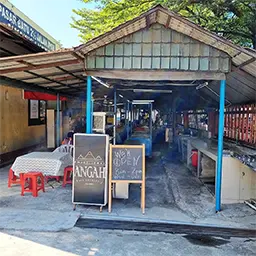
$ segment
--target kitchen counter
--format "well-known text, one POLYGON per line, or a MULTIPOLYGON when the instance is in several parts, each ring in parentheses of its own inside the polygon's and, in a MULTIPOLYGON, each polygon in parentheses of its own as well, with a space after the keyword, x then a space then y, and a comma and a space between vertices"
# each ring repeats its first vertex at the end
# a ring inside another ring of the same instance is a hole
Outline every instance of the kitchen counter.
MULTIPOLYGON (((254 172, 251 166, 249 166, 243 162, 243 158, 239 159, 237 155, 233 155, 235 151, 240 153, 245 152, 255 153, 255 151, 250 149, 245 149, 245 147, 238 146, 234 144, 230 143, 224 143, 223 157, 222 168, 222 181, 221 188, 222 186, 221 197, 222 203, 242 203, 246 200, 252 198, 256 198, 256 172, 254 172)), ((182 159, 186 161, 188 167, 191 167, 191 149, 198 149, 198 160, 197 177, 201 177, 201 156, 205 155, 212 159, 215 163, 215 171, 217 168, 217 151, 218 153, 217 141, 211 140, 204 140, 197 138, 189 136, 179 136, 178 144, 182 145, 182 154, 187 155, 182 159)))
POLYGON ((217 161, 217 149, 215 149, 209 146, 209 143, 204 141, 200 139, 195 139, 191 138, 190 142, 192 147, 196 148, 197 149, 207 156, 215 161, 217 161))

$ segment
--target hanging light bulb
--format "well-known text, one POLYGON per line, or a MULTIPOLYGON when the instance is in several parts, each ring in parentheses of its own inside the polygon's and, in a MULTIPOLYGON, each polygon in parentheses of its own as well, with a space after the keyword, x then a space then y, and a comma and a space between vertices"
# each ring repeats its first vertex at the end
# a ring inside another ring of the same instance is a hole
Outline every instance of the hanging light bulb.
POLYGON ((107 96, 108 95, 104 95, 104 97, 103 104, 107 104, 108 103, 107 96))

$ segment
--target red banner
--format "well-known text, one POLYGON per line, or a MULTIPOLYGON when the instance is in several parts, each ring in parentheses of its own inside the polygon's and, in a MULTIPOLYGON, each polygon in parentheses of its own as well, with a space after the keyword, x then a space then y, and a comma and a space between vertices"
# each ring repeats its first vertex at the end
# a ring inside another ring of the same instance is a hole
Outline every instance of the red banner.
MULTIPOLYGON (((57 96, 55 95, 45 93, 37 92, 28 91, 24 90, 24 99, 44 100, 46 101, 50 100, 55 101, 57 100, 57 96)), ((66 101, 67 99, 66 97, 62 97, 61 95, 60 100, 62 101, 66 101)))

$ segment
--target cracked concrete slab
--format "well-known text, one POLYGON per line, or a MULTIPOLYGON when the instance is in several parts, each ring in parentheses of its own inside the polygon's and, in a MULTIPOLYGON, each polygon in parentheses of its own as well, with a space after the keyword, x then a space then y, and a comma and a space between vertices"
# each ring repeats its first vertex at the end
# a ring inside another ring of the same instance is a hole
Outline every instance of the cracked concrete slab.
MULTIPOLYGON (((216 215, 214 198, 207 188, 181 164, 171 157, 166 154, 165 149, 161 149, 161 155, 147 160, 146 175, 146 213, 143 215, 140 208, 140 189, 139 185, 131 184, 130 189, 130 196, 128 200, 113 200, 112 212, 108 213, 107 206, 103 208, 103 212, 99 212, 99 207, 91 206, 78 205, 75 214, 80 213, 83 218, 97 218, 132 219, 137 219, 140 221, 161 221, 200 224, 205 224, 228 227, 245 228, 252 228, 256 229, 256 213, 245 204, 229 205, 223 205, 223 210, 216 215)), ((28 192, 24 197, 20 196, 20 186, 14 186, 8 190, 7 185, 7 179, 9 166, 0 169, 0 204, 2 208, 11 209, 11 211, 19 210, 30 211, 48 211, 52 212, 68 213, 72 212, 72 196, 71 185, 64 188, 57 182, 51 182, 47 184, 45 193, 39 192, 39 197, 33 198, 28 192)), ((10 217, 9 222, 12 222, 10 217)))
POLYGON ((61 212, 57 211, 37 210, 28 210, 13 208, 0 208, 0 229, 9 230, 22 230, 42 232, 49 231, 54 232, 66 230, 74 227, 80 215, 78 212, 61 212))
POLYGON ((87 255, 92 256, 140 256, 144 255, 151 256, 166 256, 170 255, 181 256, 185 255, 196 256, 200 255, 223 256, 245 256, 254 256, 256 249, 256 239, 251 239, 235 238, 227 239, 212 237, 204 237, 193 235, 178 235, 159 233, 144 232, 124 231, 118 231, 74 228, 64 232, 28 232, 14 231, 0 232, 0 246, 1 256, 17 255, 24 256, 58 255, 63 256, 87 255))

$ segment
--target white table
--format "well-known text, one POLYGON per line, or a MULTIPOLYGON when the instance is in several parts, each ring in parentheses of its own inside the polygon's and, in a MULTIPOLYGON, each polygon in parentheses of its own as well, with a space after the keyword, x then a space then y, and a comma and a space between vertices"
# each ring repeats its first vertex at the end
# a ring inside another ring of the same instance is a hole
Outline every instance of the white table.
POLYGON ((64 168, 68 166, 73 165, 73 160, 70 154, 71 153, 55 152, 34 152, 27 154, 16 158, 16 159, 11 168, 17 176, 21 173, 25 173, 33 171, 40 172, 41 172, 46 176, 63 176, 64 174, 64 168))

